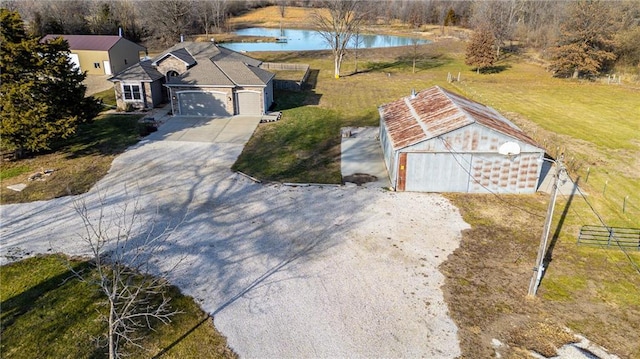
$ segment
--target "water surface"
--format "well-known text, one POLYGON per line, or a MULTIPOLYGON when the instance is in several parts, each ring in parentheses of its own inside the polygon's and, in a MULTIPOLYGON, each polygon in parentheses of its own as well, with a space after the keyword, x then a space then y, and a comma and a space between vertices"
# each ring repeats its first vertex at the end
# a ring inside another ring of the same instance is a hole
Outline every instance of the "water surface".
MULTIPOLYGON (((225 43, 219 45, 237 51, 296 51, 319 50, 328 50, 330 48, 325 39, 317 32, 313 30, 287 29, 279 29, 254 27, 238 30, 234 34, 248 36, 261 36, 281 39, 282 42, 260 42, 256 43, 252 42, 225 43)), ((363 35, 359 35, 358 48, 378 48, 404 46, 430 43, 430 41, 417 38, 402 37, 389 35, 363 35)), ((355 36, 349 44, 348 48, 355 48, 355 36)))

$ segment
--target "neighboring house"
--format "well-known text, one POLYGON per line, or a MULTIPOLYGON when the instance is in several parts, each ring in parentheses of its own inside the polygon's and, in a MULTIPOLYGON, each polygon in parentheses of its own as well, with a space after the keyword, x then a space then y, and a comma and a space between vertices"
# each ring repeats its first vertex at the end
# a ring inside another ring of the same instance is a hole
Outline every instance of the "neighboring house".
POLYGON ((493 109, 436 86, 379 107, 380 119, 380 140, 392 187, 397 191, 495 193, 534 193, 537 189, 545 151, 516 126, 493 109))
POLYGON ((124 108, 129 106, 140 109, 148 109, 158 105, 160 101, 170 100, 173 115, 190 116, 226 116, 242 114, 251 115, 261 115, 267 112, 273 101, 273 79, 275 74, 260 68, 261 61, 216 45, 211 42, 180 42, 153 59, 141 62, 117 74, 110 79, 114 84, 118 107, 124 108))
POLYGON ((124 38, 119 36, 103 35, 63 35, 49 34, 40 40, 45 41, 55 38, 62 37, 68 42, 70 51, 69 58, 82 72, 86 71, 88 75, 111 75, 139 62, 142 52, 142 57, 146 52, 146 48, 124 38))

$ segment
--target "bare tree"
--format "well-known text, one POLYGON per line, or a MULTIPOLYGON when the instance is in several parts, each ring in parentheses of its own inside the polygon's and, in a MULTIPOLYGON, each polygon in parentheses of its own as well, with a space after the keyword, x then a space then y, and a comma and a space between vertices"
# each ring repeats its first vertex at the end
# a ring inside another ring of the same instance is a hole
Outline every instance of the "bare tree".
POLYGON ((277 1, 279 13, 281 18, 283 18, 285 17, 286 9, 288 2, 288 0, 280 0, 278 1, 277 1))
POLYGON ((108 332, 106 340, 110 359, 116 359, 125 356, 127 346, 142 348, 140 342, 143 338, 140 329, 153 329, 154 325, 161 323, 168 324, 173 316, 180 313, 170 308, 171 298, 166 296, 167 282, 165 278, 179 262, 161 276, 143 275, 150 272, 150 265, 157 260, 156 256, 167 244, 176 229, 168 226, 159 230, 152 224, 146 228, 142 226, 138 204, 119 206, 110 212, 106 211, 105 198, 101 197, 97 209, 91 211, 83 200, 74 203, 75 209, 83 221, 84 233, 80 235, 89 248, 98 277, 86 276, 82 273, 74 272, 82 281, 95 285, 105 297, 108 313, 103 319, 107 324, 108 332))
POLYGON ((476 1, 474 4, 474 9, 472 21, 475 28, 487 28, 491 30, 496 41, 496 55, 500 56, 501 47, 505 44, 506 40, 511 39, 515 30, 515 26, 518 15, 521 11, 522 1, 518 0, 504 0, 502 1, 476 1))
POLYGON ((354 48, 354 73, 358 73, 358 63, 359 53, 358 51, 363 42, 363 40, 362 36, 358 30, 357 29, 353 36, 354 48))
POLYGON ((354 0, 327 0, 323 2, 323 9, 316 10, 312 14, 312 22, 318 32, 330 46, 334 57, 334 75, 337 80, 340 76, 340 68, 350 40, 358 30, 364 18, 364 12, 361 6, 362 1, 354 0))
POLYGON ((566 13, 566 9, 568 2, 557 1, 524 1, 522 4, 522 11, 518 18, 514 33, 518 39, 530 46, 533 46, 541 49, 555 43, 558 35, 559 25, 566 13))
POLYGON ((145 8, 146 19, 150 28, 154 28, 157 36, 161 39, 164 44, 172 44, 178 42, 181 36, 188 32, 193 19, 192 2, 185 0, 159 0, 157 1, 150 1, 140 2, 145 8))
POLYGON ((212 32, 218 32, 223 29, 227 18, 228 2, 231 0, 205 0, 194 3, 197 17, 207 37, 212 32))
POLYGON ((412 73, 414 73, 415 75, 416 69, 416 64, 419 53, 418 52, 420 41, 419 39, 413 38, 411 40, 413 50, 412 55, 412 73))

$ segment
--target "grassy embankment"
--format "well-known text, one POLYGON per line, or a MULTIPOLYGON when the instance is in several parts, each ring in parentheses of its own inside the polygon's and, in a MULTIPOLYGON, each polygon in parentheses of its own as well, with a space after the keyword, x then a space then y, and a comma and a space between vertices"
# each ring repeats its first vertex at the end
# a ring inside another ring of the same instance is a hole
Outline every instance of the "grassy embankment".
MULTIPOLYGON (((6 358, 106 358, 105 340, 106 326, 101 317, 107 314, 106 303, 96 288, 78 280, 69 269, 69 265, 77 271, 86 270, 85 277, 94 275, 87 262, 71 260, 55 255, 32 258, 2 267, 0 274, 2 311, 0 317, 2 336, 0 356, 6 358)), ((236 356, 226 347, 226 340, 215 331, 212 320, 195 304, 192 298, 184 296, 172 286, 168 292, 174 310, 183 312, 173 317, 170 325, 155 324, 156 331, 146 331, 143 344, 146 349, 128 348, 131 357, 150 358, 160 354, 162 358, 232 358, 236 356)))
POLYGON ((530 134, 555 157, 563 151, 572 178, 576 179, 585 195, 559 195, 551 234, 547 270, 536 299, 527 299, 526 294, 534 265, 548 199, 544 194, 526 196, 448 195, 473 228, 465 233, 460 247, 441 268, 447 277, 445 292, 452 316, 460 328, 460 337, 465 357, 489 357, 493 352, 490 343, 494 337, 511 346, 501 350, 510 357, 527 357, 528 348, 552 355, 556 346, 569 339, 561 332, 565 325, 624 357, 640 357, 640 345, 634 336, 640 329, 640 252, 576 246, 576 237, 581 224, 600 224, 599 215, 607 225, 640 228, 640 86, 636 83, 609 85, 603 83, 555 79, 538 64, 529 62, 526 56, 510 55, 498 64, 496 74, 478 75, 464 64, 463 42, 442 41, 419 48, 421 56, 416 73, 412 73, 411 59, 412 49, 406 48, 361 51, 357 74, 352 56, 345 60, 341 80, 333 79, 332 57, 326 52, 285 54, 271 53, 253 54, 264 60, 308 63, 316 72, 312 78, 313 88, 303 93, 278 92, 276 100, 283 115, 281 122, 261 125, 234 167, 266 180, 337 183, 340 179, 339 162, 340 126, 376 126, 378 121, 377 106, 433 85, 439 85, 496 108, 530 134), (447 83, 447 73, 457 76, 461 72, 461 82, 447 83), (624 213, 621 208, 627 195, 627 203, 624 213))

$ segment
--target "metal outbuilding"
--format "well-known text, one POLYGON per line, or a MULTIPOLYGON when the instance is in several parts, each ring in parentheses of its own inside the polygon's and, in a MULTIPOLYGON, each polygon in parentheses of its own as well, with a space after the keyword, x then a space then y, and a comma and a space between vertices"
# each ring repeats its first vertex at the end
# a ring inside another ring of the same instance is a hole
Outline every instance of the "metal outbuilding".
POLYGON ((379 107, 380 119, 380 141, 392 188, 397 191, 495 193, 534 193, 537 189, 545 151, 515 125, 491 108, 436 86, 379 107))

